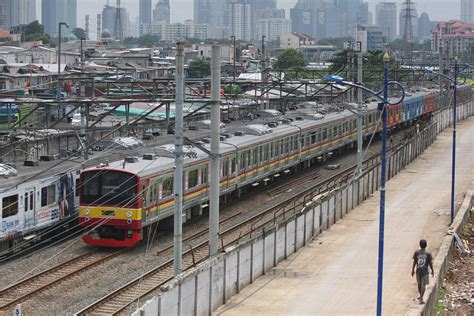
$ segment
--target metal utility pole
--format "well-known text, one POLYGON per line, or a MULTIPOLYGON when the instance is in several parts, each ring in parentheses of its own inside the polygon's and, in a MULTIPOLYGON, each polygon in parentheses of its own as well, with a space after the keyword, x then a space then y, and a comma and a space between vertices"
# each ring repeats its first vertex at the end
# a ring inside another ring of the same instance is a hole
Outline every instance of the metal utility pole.
POLYGON ((388 93, 388 65, 391 57, 386 52, 383 58, 384 64, 384 84, 382 108, 383 131, 382 138, 381 182, 380 187, 380 203, 379 234, 378 257, 378 267, 377 290, 377 316, 382 316, 382 302, 383 280, 384 243, 385 210, 385 201, 386 189, 385 191, 386 174, 387 128, 387 115, 388 93))
POLYGON ((58 91, 57 91, 59 99, 60 98, 61 82, 60 83, 61 69, 61 56, 62 36, 62 28, 63 24, 66 28, 70 28, 68 24, 64 22, 60 22, 58 28, 58 54, 57 58, 58 62, 58 76, 57 85, 58 91))
POLYGON ((211 139, 210 152, 210 172, 211 176, 210 187, 210 194, 209 229, 210 257, 216 256, 218 249, 219 219, 220 174, 220 90, 221 76, 220 53, 220 46, 215 44, 212 46, 211 85, 211 131, 210 135, 211 139))
POLYGON ((175 127, 175 161, 174 184, 175 207, 174 222, 174 276, 178 276, 182 271, 182 225, 183 203, 183 130, 183 117, 184 95, 184 43, 177 43, 176 70, 176 92, 175 127))
POLYGON ((454 223, 455 211, 455 187, 456 165, 456 136, 457 130, 456 132, 457 124, 457 87, 458 65, 458 59, 456 56, 455 61, 454 73, 453 94, 454 94, 453 99, 453 131, 452 138, 453 136, 452 157, 452 173, 451 196, 451 205, 450 220, 450 224, 454 223))
MULTIPOLYGON (((363 93, 362 89, 358 89, 358 98, 357 121, 357 165, 358 175, 362 174, 363 149, 363 129, 362 125, 363 121, 363 93)), ((362 86, 363 76, 363 54, 361 49, 358 54, 358 84, 362 86)))
POLYGON ((235 35, 232 35, 231 38, 233 41, 233 83, 235 86, 236 76, 236 39, 235 35))
POLYGON ((264 84, 265 84, 267 80, 266 81, 265 71, 266 67, 265 56, 265 40, 266 36, 264 34, 262 37, 262 57, 261 64, 262 69, 261 74, 261 83, 262 81, 261 94, 262 104, 261 109, 265 109, 266 105, 265 104, 263 92, 264 88, 264 84))

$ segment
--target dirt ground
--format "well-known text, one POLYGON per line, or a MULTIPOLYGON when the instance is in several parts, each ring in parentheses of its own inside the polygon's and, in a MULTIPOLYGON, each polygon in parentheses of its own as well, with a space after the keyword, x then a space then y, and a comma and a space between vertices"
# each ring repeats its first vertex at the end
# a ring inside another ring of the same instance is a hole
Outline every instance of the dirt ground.
POLYGON ((438 299, 437 310, 437 315, 474 315, 474 218, 471 211, 471 216, 467 224, 464 229, 464 233, 460 237, 469 249, 468 253, 462 255, 457 250, 453 255, 453 257, 449 265, 449 269, 447 273, 438 299))

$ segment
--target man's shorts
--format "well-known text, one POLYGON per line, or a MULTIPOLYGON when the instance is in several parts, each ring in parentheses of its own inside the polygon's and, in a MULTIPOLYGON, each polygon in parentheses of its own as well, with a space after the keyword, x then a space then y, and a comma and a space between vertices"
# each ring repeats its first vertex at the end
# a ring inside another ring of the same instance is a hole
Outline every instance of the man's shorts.
POLYGON ((429 274, 427 273, 425 274, 421 274, 417 272, 416 275, 416 279, 418 284, 427 285, 429 284, 429 274))

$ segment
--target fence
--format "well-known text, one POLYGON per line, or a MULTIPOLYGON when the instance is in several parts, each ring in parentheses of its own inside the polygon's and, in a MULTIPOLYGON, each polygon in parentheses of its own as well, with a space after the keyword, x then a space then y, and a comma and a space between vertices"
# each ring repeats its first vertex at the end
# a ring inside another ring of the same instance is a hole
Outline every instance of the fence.
MULTIPOLYGON (((367 166, 362 174, 356 178, 347 178, 325 191, 310 191, 291 205, 293 211, 290 216, 283 216, 270 227, 262 227, 248 236, 247 240, 226 248, 223 253, 176 278, 160 290, 157 296, 148 301, 136 311, 132 315, 209 315, 244 287, 266 273, 283 260, 307 244, 311 240, 369 197, 378 189, 381 169, 380 160, 372 160, 372 165, 367 166)), ((392 150, 387 161, 387 180, 394 176, 420 155, 434 142, 438 133, 451 124, 450 111, 435 113, 432 124, 399 147, 392 150)), ((474 114, 474 104, 470 102, 459 106, 458 119, 463 119, 474 114)), ((286 211, 282 214, 291 214, 286 211)))

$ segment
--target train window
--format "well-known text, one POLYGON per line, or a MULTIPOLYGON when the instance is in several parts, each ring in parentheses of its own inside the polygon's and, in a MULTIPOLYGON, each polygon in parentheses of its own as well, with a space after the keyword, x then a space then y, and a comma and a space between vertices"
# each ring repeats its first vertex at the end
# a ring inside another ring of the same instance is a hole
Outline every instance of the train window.
POLYGON ((8 196, 3 198, 2 201, 2 219, 12 216, 16 215, 18 212, 18 195, 16 194, 17 195, 8 196))
POLYGON ((231 161, 231 174, 234 174, 236 171, 236 159, 234 156, 231 161))
POLYGON ((247 167, 249 167, 253 166, 255 162, 256 150, 254 149, 250 149, 248 152, 247 163, 247 167))
POLYGON ((293 138, 293 149, 294 151, 298 150, 298 138, 299 137, 295 136, 293 138))
POLYGON ((50 185, 50 186, 42 188, 41 191, 41 205, 42 207, 53 204, 56 202, 56 186, 54 185, 50 185))
POLYGON ((264 147, 263 145, 259 147, 259 160, 257 161, 263 161, 265 160, 264 155, 264 147))
POLYGON ((24 212, 26 213, 28 210, 29 203, 28 198, 28 193, 25 193, 24 196, 24 212))
POLYGON ((198 180, 198 170, 196 169, 197 170, 193 170, 188 173, 188 188, 193 188, 199 185, 198 180))
POLYGON ((239 168, 240 170, 244 170, 245 168, 246 159, 245 154, 243 151, 241 154, 240 152, 239 168))
POLYGON ((328 137, 327 129, 323 129, 322 134, 322 140, 326 140, 328 137))
POLYGON ((221 176, 224 178, 228 177, 229 173, 229 162, 228 158, 227 158, 223 160, 221 166, 221 176))
POLYGON ((75 184, 75 196, 79 196, 80 194, 80 179, 76 179, 75 184))
POLYGON ((271 161, 274 158, 275 154, 275 147, 273 142, 271 143, 270 144, 270 151, 269 156, 271 161))
POLYGON ((208 167, 207 165, 203 167, 202 172, 202 178, 201 176, 202 182, 203 184, 207 184, 208 182, 209 173, 208 171, 208 167))
POLYGON ((162 181, 162 196, 165 197, 171 196, 173 193, 173 178, 167 178, 162 181))
POLYGON ((305 135, 302 135, 300 140, 301 148, 305 148, 306 143, 305 145, 306 138, 305 135))
POLYGON ((30 196, 29 201, 30 207, 28 208, 32 211, 34 208, 34 193, 32 192, 30 192, 30 196))

